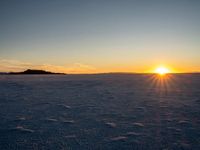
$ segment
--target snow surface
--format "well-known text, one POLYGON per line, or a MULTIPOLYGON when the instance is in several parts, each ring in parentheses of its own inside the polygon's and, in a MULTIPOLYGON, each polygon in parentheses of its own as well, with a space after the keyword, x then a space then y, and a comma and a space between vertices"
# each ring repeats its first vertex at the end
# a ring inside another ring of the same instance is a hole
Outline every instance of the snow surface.
POLYGON ((154 75, 109 74, 103 74, 101 75, 0 75, 0 150, 27 150, 31 149, 52 150, 70 149, 77 150, 119 150, 127 149, 140 150, 181 150, 185 149, 200 150, 200 74, 190 74, 170 75, 170 80, 162 79, 154 75))

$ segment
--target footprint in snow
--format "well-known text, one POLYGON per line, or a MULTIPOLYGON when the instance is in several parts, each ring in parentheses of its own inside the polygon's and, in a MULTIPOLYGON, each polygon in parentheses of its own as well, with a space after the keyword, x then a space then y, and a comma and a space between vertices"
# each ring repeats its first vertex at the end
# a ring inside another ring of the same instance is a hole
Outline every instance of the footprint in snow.
POLYGON ((47 119, 46 120, 46 121, 53 122, 57 122, 58 120, 53 118, 49 118, 47 119))
POLYGON ((136 122, 132 124, 135 126, 138 127, 144 127, 144 124, 137 122, 136 122))
POLYGON ((27 119, 24 117, 18 117, 14 120, 17 121, 25 121, 27 119))
POLYGON ((70 109, 71 107, 71 106, 63 104, 58 104, 58 106, 59 106, 66 109, 70 109))
POLYGON ((118 137, 114 137, 109 140, 113 141, 123 141, 127 139, 127 137, 123 136, 116 136, 118 137))
POLYGON ((25 133, 33 133, 34 131, 34 130, 26 128, 25 128, 22 126, 18 126, 12 129, 14 131, 19 131, 25 133))
POLYGON ((178 123, 179 125, 186 126, 190 126, 192 124, 188 121, 184 120, 180 120, 178 123))
POLYGON ((143 135, 141 133, 133 132, 127 132, 126 135, 129 136, 138 136, 143 135))
POLYGON ((110 127, 115 128, 117 125, 115 123, 111 122, 106 122, 105 124, 110 127))

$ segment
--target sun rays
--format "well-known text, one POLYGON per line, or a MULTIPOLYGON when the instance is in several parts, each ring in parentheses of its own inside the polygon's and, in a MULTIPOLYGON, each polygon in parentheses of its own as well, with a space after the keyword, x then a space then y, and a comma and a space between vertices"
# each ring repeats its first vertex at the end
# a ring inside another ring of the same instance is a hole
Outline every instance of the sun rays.
POLYGON ((176 80, 174 74, 167 73, 163 74, 157 73, 158 74, 153 74, 149 76, 147 80, 148 88, 149 93, 154 94, 158 94, 156 95, 162 99, 158 99, 160 100, 163 99, 160 97, 167 96, 169 91, 171 91, 176 84, 176 80))

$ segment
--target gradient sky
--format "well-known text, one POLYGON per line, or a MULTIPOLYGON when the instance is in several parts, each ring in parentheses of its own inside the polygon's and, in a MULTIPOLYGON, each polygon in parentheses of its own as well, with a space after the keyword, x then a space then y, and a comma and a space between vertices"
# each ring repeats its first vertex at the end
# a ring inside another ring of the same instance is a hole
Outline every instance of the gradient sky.
POLYGON ((183 72, 200 71, 200 0, 0 0, 0 71, 17 71, 29 68, 45 69, 52 71, 74 73, 114 72, 147 72, 162 64, 178 72, 183 72))

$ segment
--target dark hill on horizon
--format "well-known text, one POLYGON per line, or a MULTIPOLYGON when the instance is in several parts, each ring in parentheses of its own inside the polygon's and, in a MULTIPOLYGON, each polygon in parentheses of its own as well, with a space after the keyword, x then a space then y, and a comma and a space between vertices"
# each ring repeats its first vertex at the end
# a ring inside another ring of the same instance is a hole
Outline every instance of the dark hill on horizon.
POLYGON ((36 70, 28 69, 22 72, 11 72, 8 74, 61 74, 59 75, 63 74, 62 75, 65 73, 56 73, 43 70, 36 70))

